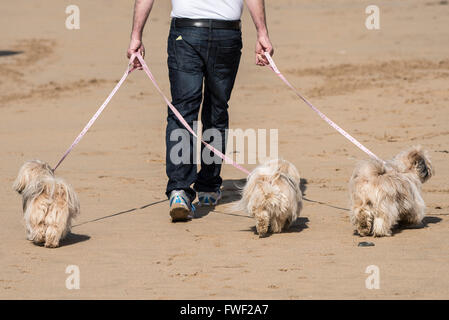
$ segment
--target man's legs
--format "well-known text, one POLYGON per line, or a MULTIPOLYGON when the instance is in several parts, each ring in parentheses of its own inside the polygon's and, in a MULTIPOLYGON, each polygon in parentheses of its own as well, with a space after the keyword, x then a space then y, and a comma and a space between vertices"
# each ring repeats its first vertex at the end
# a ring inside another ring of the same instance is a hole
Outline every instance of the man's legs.
MULTIPOLYGON (((228 104, 234 84, 237 73, 240 60, 242 44, 241 35, 240 31, 234 30, 213 30, 213 43, 210 45, 205 78, 204 101, 201 115, 202 115, 203 136, 204 140, 212 145, 223 153, 225 153, 226 141, 226 131, 229 127, 228 104), (204 131, 212 129, 216 132, 209 131, 209 135, 204 131)), ((201 160, 201 169, 195 182, 194 189, 199 192, 219 192, 223 180, 220 176, 222 160, 202 145, 201 160), (206 163, 204 157, 205 152, 209 153, 208 160, 213 160, 212 163, 206 163)))

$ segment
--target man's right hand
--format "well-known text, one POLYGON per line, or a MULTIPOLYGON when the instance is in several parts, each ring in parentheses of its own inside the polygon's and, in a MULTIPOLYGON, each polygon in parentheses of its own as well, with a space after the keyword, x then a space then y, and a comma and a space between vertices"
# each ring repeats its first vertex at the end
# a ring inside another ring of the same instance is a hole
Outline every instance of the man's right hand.
MULTIPOLYGON (((141 40, 135 39, 131 39, 127 53, 127 57, 130 58, 133 53, 139 52, 142 56, 143 58, 145 55, 145 48, 141 40)), ((138 59, 136 58, 133 62, 133 67, 140 69, 142 69, 142 67, 138 59)))
POLYGON ((269 63, 265 55, 265 52, 268 52, 272 57, 274 53, 274 50, 268 35, 269 34, 259 35, 256 45, 255 54, 256 52, 256 65, 262 66, 266 66, 270 64, 269 63))

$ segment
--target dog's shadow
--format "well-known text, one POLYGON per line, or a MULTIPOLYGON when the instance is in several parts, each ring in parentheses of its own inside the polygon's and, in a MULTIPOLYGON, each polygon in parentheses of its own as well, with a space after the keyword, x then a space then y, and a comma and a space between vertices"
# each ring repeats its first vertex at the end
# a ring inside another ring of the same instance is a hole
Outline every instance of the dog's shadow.
MULTIPOLYGON (((71 233, 69 233, 64 239, 60 240, 59 245, 57 248, 68 246, 86 241, 90 239, 91 237, 87 235, 71 233)), ((40 247, 44 247, 44 243, 41 243, 33 245, 40 247)))
POLYGON ((415 229, 423 229, 429 227, 430 224, 435 224, 440 223, 443 219, 438 217, 432 216, 427 216, 425 217, 424 217, 421 223, 416 225, 407 225, 399 224, 393 228, 392 233, 394 235, 398 234, 404 231, 404 230, 415 229))
MULTIPOLYGON (((295 222, 293 222, 291 226, 287 229, 282 231, 282 233, 298 233, 308 228, 307 222, 308 224, 309 220, 307 217, 298 217, 295 222)), ((258 234, 256 226, 253 226, 248 229, 241 231, 251 231, 256 235, 258 234)), ((273 235, 273 233, 269 232, 263 238, 269 237, 273 235)))
POLYGON ((67 246, 68 246, 86 241, 90 239, 91 238, 89 235, 77 234, 73 233, 69 233, 60 243, 60 247, 67 246))

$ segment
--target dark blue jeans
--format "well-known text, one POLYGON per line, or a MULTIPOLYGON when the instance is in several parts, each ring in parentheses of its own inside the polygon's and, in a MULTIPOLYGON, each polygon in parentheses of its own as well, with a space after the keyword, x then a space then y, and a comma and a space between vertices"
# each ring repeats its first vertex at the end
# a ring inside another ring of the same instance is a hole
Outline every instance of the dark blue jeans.
MULTIPOLYGON (((173 18, 171 25, 168 41, 168 61, 169 77, 171 88, 172 103, 191 126, 198 118, 200 107, 202 102, 201 118, 203 131, 213 128, 218 130, 222 138, 215 141, 212 137, 204 140, 225 154, 226 138, 226 130, 229 122, 228 111, 228 104, 234 84, 240 61, 242 45, 241 31, 237 30, 190 27, 176 28, 173 18)), ((166 172, 169 179, 166 191, 168 197, 172 190, 184 190, 193 202, 197 191, 212 192, 219 190, 222 183, 220 175, 221 167, 221 159, 215 156, 213 163, 206 161, 201 156, 201 169, 197 173, 197 166, 194 160, 196 151, 196 139, 186 131, 181 135, 171 133, 179 133, 184 128, 169 108, 168 111, 166 134, 166 172), (180 163, 179 158, 185 159, 180 163)), ((210 151, 202 145, 201 153, 210 151)), ((214 154, 210 153, 211 159, 214 154)))

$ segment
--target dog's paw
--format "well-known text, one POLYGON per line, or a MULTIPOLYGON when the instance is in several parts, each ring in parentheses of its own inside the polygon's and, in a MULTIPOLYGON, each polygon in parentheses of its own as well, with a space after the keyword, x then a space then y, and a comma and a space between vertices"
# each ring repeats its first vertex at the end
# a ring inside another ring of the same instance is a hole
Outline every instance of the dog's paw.
POLYGON ((379 232, 373 232, 373 237, 378 237, 376 238, 383 237, 388 237, 392 236, 392 232, 390 231, 383 231, 379 232))
POLYGON ((45 241, 45 242, 44 246, 48 248, 55 248, 59 246, 59 237, 53 235, 49 235, 47 234, 45 241))
POLYGON ((59 241, 49 241, 47 240, 44 245, 47 248, 57 248, 59 245, 59 241))
POLYGON ((45 230, 41 228, 36 229, 38 230, 32 230, 34 231, 27 232, 27 239, 31 241, 35 244, 38 245, 42 245, 45 241, 45 230))
POLYGON ((366 237, 371 235, 371 228, 359 228, 356 230, 356 234, 357 234, 361 237, 366 237))

